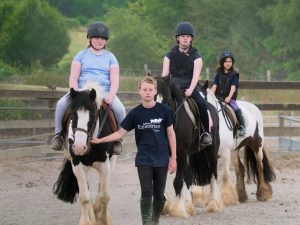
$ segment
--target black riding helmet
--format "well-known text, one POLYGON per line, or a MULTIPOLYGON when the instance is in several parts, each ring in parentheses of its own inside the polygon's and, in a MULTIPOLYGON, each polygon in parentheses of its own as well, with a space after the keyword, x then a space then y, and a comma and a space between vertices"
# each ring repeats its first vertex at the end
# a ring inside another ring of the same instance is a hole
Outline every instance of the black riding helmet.
POLYGON ((225 50, 221 55, 219 61, 220 65, 224 65, 223 64, 226 58, 231 58, 233 63, 234 63, 235 60, 233 54, 230 50, 225 50))
POLYGON ((107 40, 109 39, 109 33, 108 28, 104 23, 98 22, 93 24, 88 28, 87 34, 87 38, 100 37, 101 37, 107 40))
POLYGON ((176 27, 175 34, 176 37, 180 35, 191 35, 194 39, 195 34, 193 25, 191 23, 187 22, 180 22, 182 23, 178 23, 176 27))

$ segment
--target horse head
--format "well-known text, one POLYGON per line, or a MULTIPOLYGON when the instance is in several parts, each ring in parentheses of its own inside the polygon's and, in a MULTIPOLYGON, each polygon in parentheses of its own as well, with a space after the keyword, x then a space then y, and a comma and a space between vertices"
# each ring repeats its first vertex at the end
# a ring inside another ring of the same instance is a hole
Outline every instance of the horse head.
POLYGON ((98 105, 96 101, 97 97, 97 93, 95 89, 87 90, 77 91, 71 88, 69 98, 71 109, 71 117, 69 129, 69 146, 70 150, 76 155, 83 155, 87 153, 90 149, 90 141, 95 131, 95 129, 99 123, 98 118, 98 105))
POLYGON ((209 88, 209 82, 207 79, 204 84, 200 87, 200 93, 206 100, 207 101, 212 104, 212 105, 216 107, 218 103, 218 101, 215 95, 209 88))
POLYGON ((157 102, 164 103, 168 105, 174 110, 176 109, 176 105, 184 99, 184 94, 182 90, 181 90, 173 83, 170 75, 163 77, 155 77, 155 78, 157 82, 157 93, 156 100, 157 102))

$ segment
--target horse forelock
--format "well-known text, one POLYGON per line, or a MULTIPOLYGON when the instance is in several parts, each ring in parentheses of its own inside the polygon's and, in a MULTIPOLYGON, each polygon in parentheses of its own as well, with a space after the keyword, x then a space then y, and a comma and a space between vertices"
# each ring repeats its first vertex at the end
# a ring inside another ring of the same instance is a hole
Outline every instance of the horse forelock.
POLYGON ((95 100, 97 104, 97 107, 99 110, 102 103, 102 100, 104 96, 104 92, 101 86, 97 85, 96 85, 93 83, 89 81, 90 82, 87 82, 85 86, 80 89, 80 91, 89 90, 90 92, 93 88, 96 92, 96 98, 95 100))
POLYGON ((92 110, 96 107, 94 107, 95 102, 91 100, 89 95, 90 93, 90 91, 86 90, 82 91, 78 91, 76 95, 73 98, 70 94, 69 99, 69 100, 71 108, 72 111, 74 112, 81 109, 90 111, 91 110, 92 110))

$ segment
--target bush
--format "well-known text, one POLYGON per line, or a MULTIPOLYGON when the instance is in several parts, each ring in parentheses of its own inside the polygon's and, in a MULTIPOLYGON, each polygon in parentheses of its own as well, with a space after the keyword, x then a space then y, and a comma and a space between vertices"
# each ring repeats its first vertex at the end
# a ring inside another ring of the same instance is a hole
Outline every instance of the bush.
POLYGON ((27 67, 33 63, 38 62, 43 66, 48 67, 57 63, 65 54, 67 52, 70 41, 64 19, 60 14, 45 1, 39 0, 24 0, 15 6, 15 9, 11 15, 6 17, 2 25, 0 36, 1 40, 0 46, 0 50, 2 53, 1 57, 3 61, 10 64, 14 64, 27 67))
POLYGON ((4 109, 0 109, 0 120, 15 120, 26 119, 30 118, 32 112, 27 111, 29 110, 22 109, 18 109, 24 107, 25 107, 25 105, 21 100, 9 99, 0 99, 0 102, 1 108, 4 107, 8 107, 17 108, 15 109, 8 109, 10 110, 4 109))

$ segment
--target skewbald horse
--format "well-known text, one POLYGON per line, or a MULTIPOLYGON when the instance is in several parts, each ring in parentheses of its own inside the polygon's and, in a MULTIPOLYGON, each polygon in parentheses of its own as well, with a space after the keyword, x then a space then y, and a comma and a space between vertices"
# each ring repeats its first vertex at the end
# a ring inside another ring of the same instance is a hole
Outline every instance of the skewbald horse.
POLYGON ((245 183, 244 179, 246 170, 248 177, 248 181, 253 180, 257 185, 256 199, 260 201, 268 201, 272 196, 272 185, 269 183, 275 179, 274 169, 267 153, 264 141, 263 120, 262 114, 258 108, 252 103, 245 101, 237 101, 238 106, 240 107, 244 116, 246 128, 246 136, 243 138, 237 138, 234 130, 230 129, 226 120, 223 110, 224 107, 208 87, 208 80, 202 87, 201 91, 209 103, 210 103, 217 109, 219 116, 220 149, 219 150, 220 160, 223 160, 222 167, 222 174, 219 174, 222 179, 221 195, 224 204, 229 205, 234 205, 240 202, 246 202, 248 198, 245 187, 245 183), (235 190, 229 175, 230 160, 232 160, 236 176, 236 185, 235 190), (239 152, 244 149, 244 165, 241 160, 239 152))
POLYGON ((113 143, 107 143, 92 145, 90 143, 90 139, 97 136, 102 137, 112 133, 112 129, 106 117, 106 112, 101 105, 103 96, 102 91, 99 87, 92 86, 87 86, 81 91, 70 90, 69 97, 71 112, 66 138, 66 144, 64 149, 65 159, 58 179, 54 185, 53 190, 57 198, 65 202, 74 203, 78 193, 81 210, 79 225, 94 225, 98 224, 105 225, 112 225, 112 220, 108 208, 108 204, 110 199, 109 188, 110 177, 116 158, 113 154, 113 143), (91 167, 95 169, 99 172, 99 179, 98 194, 94 203, 92 201, 89 189, 88 176, 88 171, 91 167))

